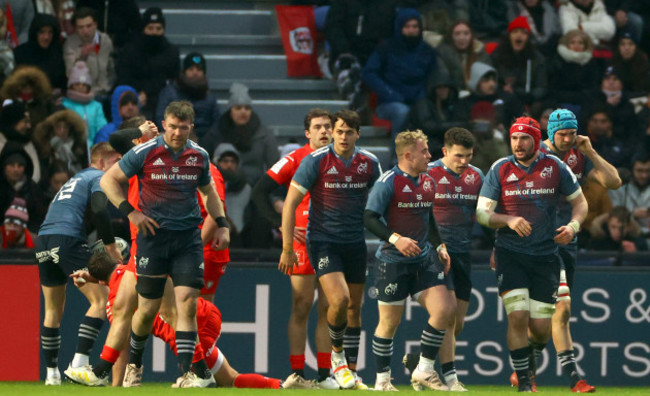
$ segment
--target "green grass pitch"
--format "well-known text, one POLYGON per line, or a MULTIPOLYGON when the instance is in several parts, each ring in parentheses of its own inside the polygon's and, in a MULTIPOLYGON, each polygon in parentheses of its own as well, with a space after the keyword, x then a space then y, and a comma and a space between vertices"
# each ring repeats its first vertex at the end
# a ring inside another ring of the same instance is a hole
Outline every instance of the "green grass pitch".
MULTIPOLYGON (((144 395, 148 396, 179 395, 204 395, 214 392, 220 396, 266 395, 278 392, 290 395, 313 395, 324 394, 349 394, 350 391, 310 390, 292 390, 248 389, 225 388, 211 389, 188 389, 180 390, 170 388, 171 383, 145 383, 142 388, 91 388, 65 383, 59 387, 45 387, 42 382, 0 382, 0 395, 22 396, 27 395, 63 395, 67 396, 84 395, 144 395)), ((597 395, 650 395, 650 387, 597 387, 597 395)), ((469 396, 480 395, 490 395, 517 394, 516 389, 505 386, 484 386, 474 385, 469 387, 469 396)), ((539 387, 539 395, 568 395, 572 394, 567 387, 539 387)), ((401 394, 417 394, 414 390, 408 386, 398 386, 401 394)), ((443 392, 436 392, 436 394, 443 394, 443 392)), ((417 392, 418 396, 423 393, 417 392)))

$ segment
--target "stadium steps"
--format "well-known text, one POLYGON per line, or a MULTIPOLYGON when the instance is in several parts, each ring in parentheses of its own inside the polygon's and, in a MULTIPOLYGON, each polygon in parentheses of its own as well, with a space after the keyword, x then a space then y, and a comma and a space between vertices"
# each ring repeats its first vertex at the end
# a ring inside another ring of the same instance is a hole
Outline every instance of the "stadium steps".
MULTIPOLYGON (((200 51, 206 58, 210 90, 217 96, 220 107, 225 109, 229 95, 229 88, 233 82, 240 82, 249 87, 253 108, 264 123, 276 132, 280 143, 294 139, 300 142, 304 142, 303 119, 308 110, 317 106, 334 112, 346 107, 348 102, 339 100, 334 83, 328 79, 305 78, 291 78, 287 76, 286 58, 283 52, 274 6, 287 3, 279 0, 169 0, 144 0, 139 2, 141 10, 151 6, 162 7, 166 21, 166 34, 171 41, 180 47, 182 57, 192 51, 200 51)), ((385 132, 376 132, 370 127, 363 127, 360 144, 368 148, 382 158, 390 143, 385 132)))

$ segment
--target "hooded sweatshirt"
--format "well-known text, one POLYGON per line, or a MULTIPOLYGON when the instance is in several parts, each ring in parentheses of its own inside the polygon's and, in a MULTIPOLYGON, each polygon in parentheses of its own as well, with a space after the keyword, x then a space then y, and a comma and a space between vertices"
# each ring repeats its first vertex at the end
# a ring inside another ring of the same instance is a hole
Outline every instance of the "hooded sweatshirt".
POLYGON ((117 130, 122 123, 124 121, 119 113, 119 103, 123 95, 127 92, 131 92, 138 96, 138 95, 135 89, 127 85, 121 85, 116 87, 111 98, 111 122, 107 124, 98 131, 94 139, 94 144, 108 141, 110 135, 117 130))
POLYGON ((422 19, 418 11, 411 8, 405 8, 400 10, 395 20, 393 37, 381 43, 371 55, 362 72, 362 80, 370 89, 378 95, 380 103, 395 102, 400 102, 412 104, 426 95, 426 85, 429 75, 437 70, 436 51, 422 40, 422 30, 421 28, 419 37, 413 39, 404 37, 401 32, 404 25, 415 18, 422 29, 422 19))
POLYGON ((27 43, 18 46, 14 51, 16 65, 23 65, 23 64, 36 66, 45 72, 49 79, 52 86, 63 90, 66 88, 66 73, 65 64, 63 58, 63 48, 59 41, 60 33, 60 25, 58 19, 53 16, 45 14, 36 14, 31 24, 29 31, 29 39, 27 43), (52 41, 47 48, 41 48, 38 43, 37 35, 40 29, 46 26, 52 27, 53 35, 52 41))

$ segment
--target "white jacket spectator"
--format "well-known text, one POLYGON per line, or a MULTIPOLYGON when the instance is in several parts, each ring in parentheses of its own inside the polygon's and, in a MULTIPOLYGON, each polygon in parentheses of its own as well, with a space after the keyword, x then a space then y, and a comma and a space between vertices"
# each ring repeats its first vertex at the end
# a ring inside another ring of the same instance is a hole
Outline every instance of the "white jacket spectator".
POLYGON ((564 4, 560 6, 559 13, 561 26, 564 34, 571 30, 576 29, 582 30, 590 36, 595 45, 599 44, 603 41, 608 41, 612 39, 616 32, 615 20, 607 12, 603 0, 569 0, 564 4))

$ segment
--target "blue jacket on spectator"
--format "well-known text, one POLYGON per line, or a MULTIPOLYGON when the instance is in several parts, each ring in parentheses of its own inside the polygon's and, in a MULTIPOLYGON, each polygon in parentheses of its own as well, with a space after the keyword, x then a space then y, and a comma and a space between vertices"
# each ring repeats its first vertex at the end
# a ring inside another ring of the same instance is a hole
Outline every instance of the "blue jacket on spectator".
POLYGON ((107 124, 98 131, 94 139, 94 143, 107 142, 111 134, 117 130, 124 120, 122 118, 119 112, 119 103, 121 98, 124 93, 129 91, 134 93, 137 97, 138 93, 135 89, 127 85, 121 85, 116 87, 111 98, 111 122, 107 124))
POLYGON ((402 28, 409 20, 417 19, 422 28, 422 21, 421 16, 417 10, 410 8, 405 8, 400 10, 395 20, 394 27, 395 31, 393 36, 380 44, 371 55, 362 71, 362 80, 370 89, 378 95, 380 103, 389 102, 402 102, 410 104, 426 96, 426 84, 429 76, 437 67, 437 52, 422 40, 422 33, 420 28, 420 37, 414 42, 409 42, 402 34, 402 28))

